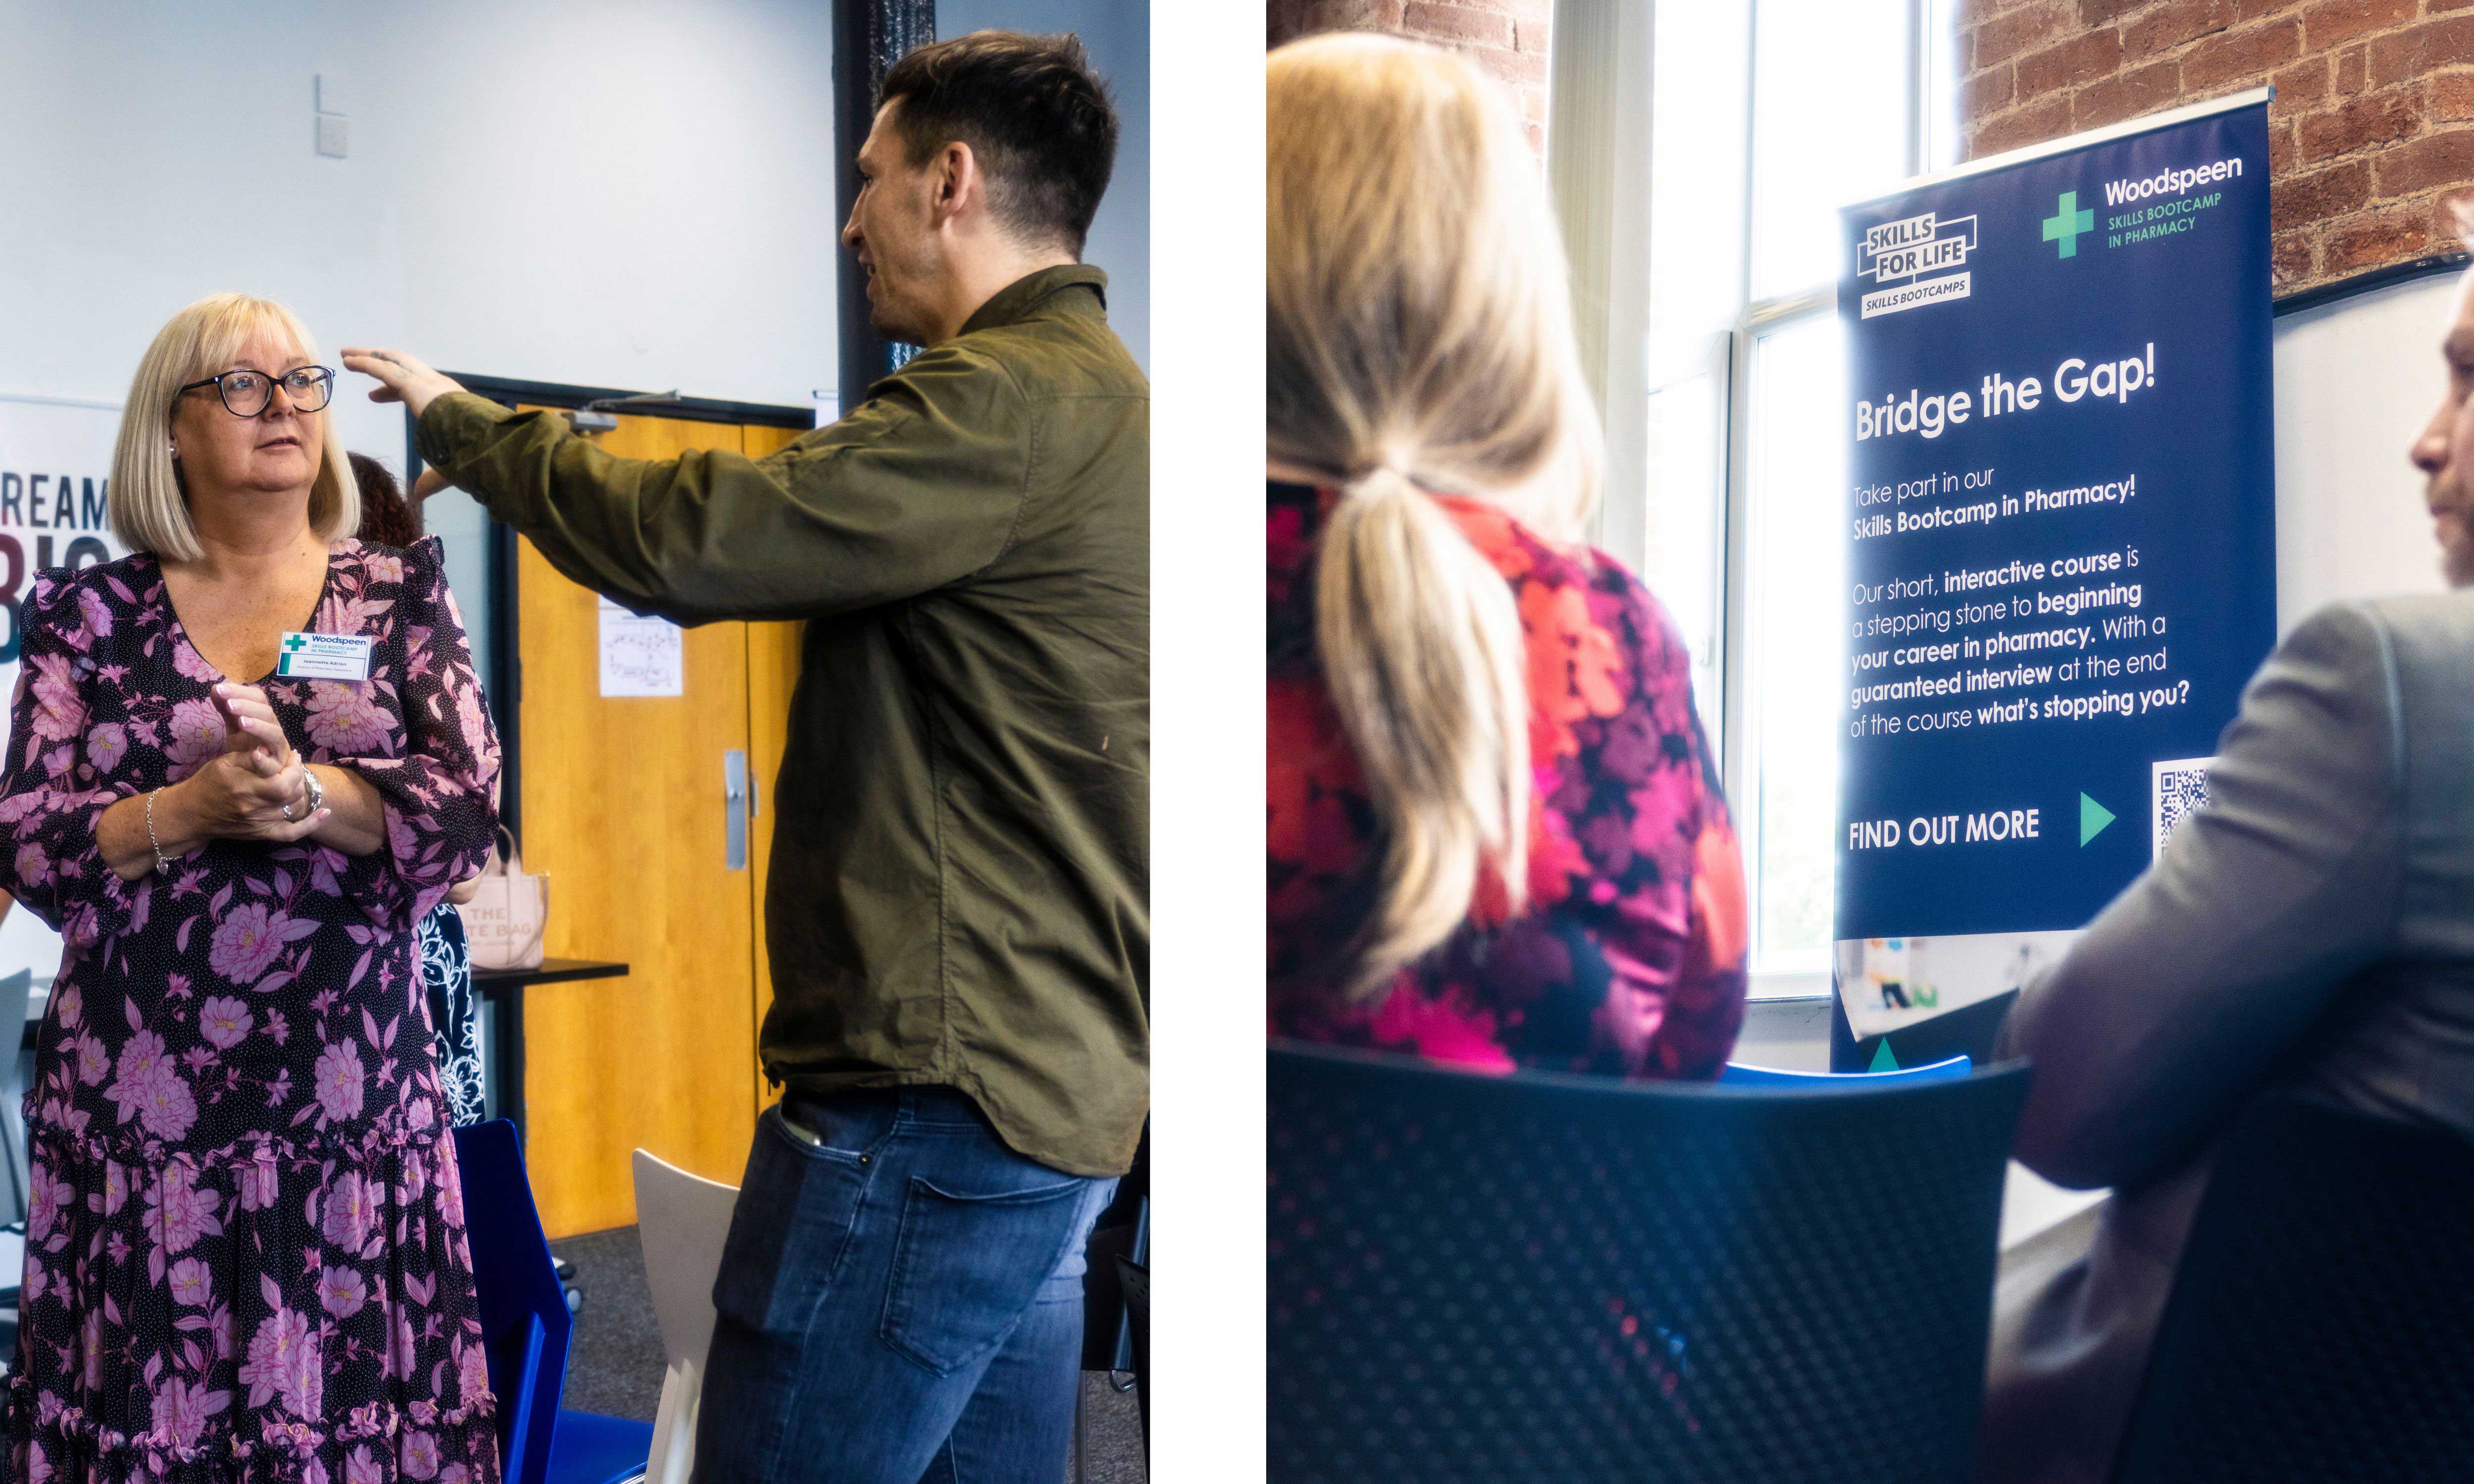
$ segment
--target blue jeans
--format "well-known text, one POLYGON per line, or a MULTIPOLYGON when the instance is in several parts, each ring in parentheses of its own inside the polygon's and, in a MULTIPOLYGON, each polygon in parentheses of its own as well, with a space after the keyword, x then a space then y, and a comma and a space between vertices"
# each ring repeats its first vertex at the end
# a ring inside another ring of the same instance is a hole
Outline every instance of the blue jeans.
POLYGON ((762 1114, 714 1291, 716 1318, 705 1376, 695 1449, 696 1484, 1062 1484, 1079 1377, 1085 1240, 1117 1182, 1067 1175, 1009 1151, 968 1097, 945 1088, 902 1088, 789 1101, 762 1114))

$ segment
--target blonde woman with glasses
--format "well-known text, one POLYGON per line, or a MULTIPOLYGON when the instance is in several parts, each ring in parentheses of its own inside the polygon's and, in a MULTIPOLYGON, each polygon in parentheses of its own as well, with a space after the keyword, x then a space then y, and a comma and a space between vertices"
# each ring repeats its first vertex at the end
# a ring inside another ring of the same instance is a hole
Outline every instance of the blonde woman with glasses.
POLYGON ((433 539, 400 550, 359 543, 356 485, 326 411, 334 376, 287 310, 230 294, 188 306, 159 331, 136 371, 115 451, 108 509, 129 558, 38 576, 21 613, 22 664, 0 790, 0 885, 62 933, 65 954, 36 1042, 29 1132, 32 1176, 19 1339, 5 1407, 15 1479, 497 1480, 493 1414, 457 1180, 413 957, 414 923, 487 854, 499 758, 433 539))
POLYGON ((1637 577, 1578 540, 1596 497, 1596 421, 1577 361, 1564 270, 1536 159, 1507 101, 1464 60, 1398 39, 1334 35, 1281 47, 1268 60, 1270 1031, 1277 1038, 1387 1049, 1487 1071, 1527 1066, 1637 1077, 1710 1078, 1722 1066, 1742 1020, 1745 920, 1738 850, 1690 695, 1686 652, 1673 624, 1637 577))

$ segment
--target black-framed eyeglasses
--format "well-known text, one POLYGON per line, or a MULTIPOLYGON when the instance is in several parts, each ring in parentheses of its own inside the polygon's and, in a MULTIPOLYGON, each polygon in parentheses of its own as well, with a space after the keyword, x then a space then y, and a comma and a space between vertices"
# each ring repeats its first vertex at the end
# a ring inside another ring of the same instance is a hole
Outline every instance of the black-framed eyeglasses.
POLYGON ((252 370, 231 370, 181 387, 180 394, 212 385, 229 412, 237 417, 255 417, 262 413, 271 401, 274 387, 280 384, 294 410, 306 413, 322 410, 329 401, 336 372, 333 369, 313 365, 297 368, 278 376, 252 370))

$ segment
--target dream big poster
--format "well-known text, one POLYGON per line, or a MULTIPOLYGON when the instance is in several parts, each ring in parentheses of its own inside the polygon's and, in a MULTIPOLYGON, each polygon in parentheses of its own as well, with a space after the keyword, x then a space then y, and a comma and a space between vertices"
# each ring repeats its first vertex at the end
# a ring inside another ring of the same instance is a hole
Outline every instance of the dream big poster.
MULTIPOLYGON (((17 683, 20 607, 36 570, 46 566, 82 566, 113 560, 126 552, 110 536, 106 510, 111 456, 120 418, 117 407, 0 394, 0 693, 13 698, 17 683)), ((12 911, 0 927, 0 975, 30 967, 41 983, 59 964, 59 940, 29 912, 12 911)))

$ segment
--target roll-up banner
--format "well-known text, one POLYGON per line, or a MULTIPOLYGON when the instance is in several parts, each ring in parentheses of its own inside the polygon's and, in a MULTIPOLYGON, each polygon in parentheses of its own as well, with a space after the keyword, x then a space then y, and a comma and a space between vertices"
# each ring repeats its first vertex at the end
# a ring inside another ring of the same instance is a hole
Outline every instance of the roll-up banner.
POLYGON ((2245 682, 2275 639, 2267 93, 2263 90, 1924 180, 1841 213, 1853 272, 1838 303, 1850 348, 1847 662, 1836 865, 1833 1067, 1850 1071, 1985 1052, 2009 996, 2148 865, 2176 821, 2205 803, 2208 763, 2245 682))

